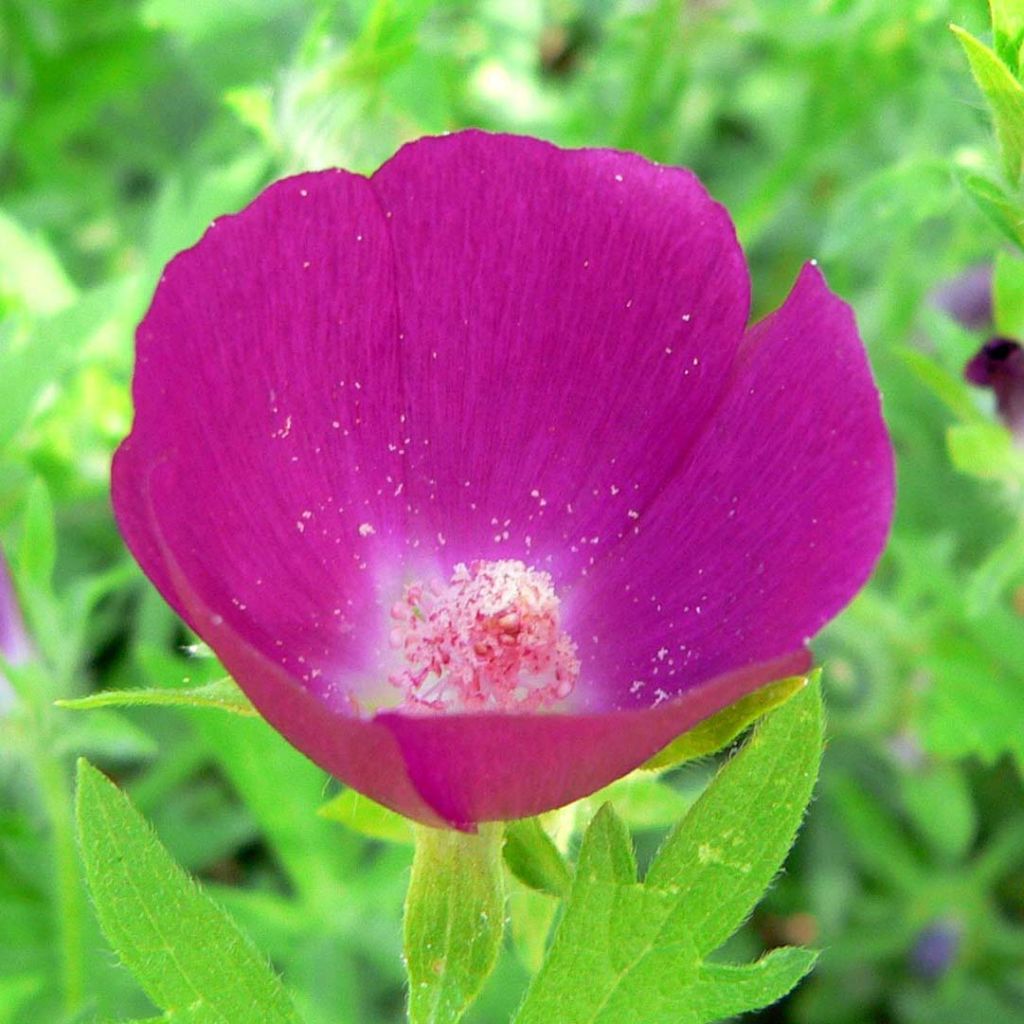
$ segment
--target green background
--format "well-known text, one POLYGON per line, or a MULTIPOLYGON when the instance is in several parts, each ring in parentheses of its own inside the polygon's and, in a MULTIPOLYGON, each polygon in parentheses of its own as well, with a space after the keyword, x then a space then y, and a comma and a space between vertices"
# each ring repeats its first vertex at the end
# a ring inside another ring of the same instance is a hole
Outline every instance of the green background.
MULTIPOLYGON (((940 283, 997 255, 1005 243, 961 183, 967 173, 1000 173, 988 118, 949 21, 986 38, 989 12, 981 0, 765 0, 319 3, 312 0, 4 1, 0 15, 0 539, 12 560, 39 656, 29 692, 0 724, 0 1024, 115 1020, 154 1012, 100 935, 82 891, 69 818, 72 757, 85 753, 124 785, 179 862, 199 877, 274 961, 308 1024, 402 1020, 400 910, 411 858, 407 847, 369 840, 313 814, 333 787, 259 722, 208 711, 63 712, 50 701, 105 687, 175 684, 198 671, 179 651, 188 638, 126 556, 108 506, 109 455, 130 426, 131 338, 165 260, 197 239, 213 216, 242 207, 263 185, 287 172, 336 165, 369 172, 409 137, 471 125, 538 135, 566 145, 617 146, 693 168, 732 213, 751 262, 758 315, 779 303, 805 259, 818 258, 833 288, 854 305, 881 386, 899 460, 899 508, 891 546, 869 588, 817 641, 829 714, 829 743, 817 798, 785 872, 728 952, 742 958, 788 941, 824 950, 813 977, 759 1020, 808 1024, 1014 1022, 1024 1019, 1024 506, 1020 460, 994 425, 989 398, 959 383, 960 368, 986 336, 956 326, 928 298, 940 283), (956 953, 938 978, 917 963, 923 933, 952 935, 956 953), (60 955, 70 925, 79 963, 70 994, 60 955)), ((504 1022, 523 991, 531 952, 526 940, 509 945, 470 1022, 504 1022)), ((661 817, 630 811, 642 863, 663 833, 661 817)), ((706 763, 671 777, 681 800, 709 773, 706 763)))

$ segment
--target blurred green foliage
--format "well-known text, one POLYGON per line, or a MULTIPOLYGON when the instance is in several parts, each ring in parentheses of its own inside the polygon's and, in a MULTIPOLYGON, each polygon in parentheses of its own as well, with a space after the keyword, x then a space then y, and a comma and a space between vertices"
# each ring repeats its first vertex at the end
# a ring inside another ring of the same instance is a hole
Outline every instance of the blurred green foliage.
MULTIPOLYGON (((351 0, 223 0, 215 5, 177 0, 7 0, 0 8, 0 540, 11 558, 38 658, 8 673, 20 700, 0 725, 0 1024, 151 1018, 154 1009, 105 945, 85 897, 71 814, 71 761, 84 753, 123 783, 179 864, 196 874, 280 969, 299 1014, 311 1024, 402 1020, 401 907, 412 853, 314 813, 332 793, 328 780, 259 721, 205 710, 57 710, 51 702, 107 688, 213 683, 217 665, 181 652, 189 638, 128 559, 112 521, 107 494, 110 453, 129 427, 132 333, 166 259, 195 241, 214 216, 240 207, 275 176, 333 164, 370 171, 408 137, 470 125, 536 134, 566 145, 614 145, 694 168, 732 212, 752 263, 758 313, 779 302, 804 259, 818 257, 833 287, 853 304, 871 352, 899 457, 899 509, 891 547, 871 586, 819 640, 830 723, 823 782, 787 872, 728 949, 741 960, 790 942, 824 949, 812 978, 761 1019, 799 1024, 1017 1024, 1024 1000, 1024 471, 986 396, 964 386, 960 369, 986 335, 961 328, 931 298, 941 282, 997 257, 997 320, 1002 331, 1021 332, 1024 279, 1008 251, 1022 245, 1018 139, 1003 123, 999 154, 985 103, 949 21, 988 43, 1007 69, 1021 49, 1018 9, 1008 0, 994 4, 1006 20, 993 39, 984 0, 351 0)), ((467 1021, 507 1021, 535 966, 552 916, 546 897, 523 888, 513 892, 513 942, 467 1021)), ((628 778, 606 793, 636 832, 642 862, 707 775, 697 764, 643 789, 628 778)))

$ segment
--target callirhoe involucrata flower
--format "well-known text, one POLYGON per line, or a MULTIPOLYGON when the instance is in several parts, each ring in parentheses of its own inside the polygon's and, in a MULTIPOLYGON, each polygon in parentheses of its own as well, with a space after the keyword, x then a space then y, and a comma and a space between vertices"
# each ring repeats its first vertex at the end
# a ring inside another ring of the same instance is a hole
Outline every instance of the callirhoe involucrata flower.
POLYGON ((472 131, 410 143, 370 178, 335 169, 276 182, 239 214, 217 220, 199 243, 169 264, 136 338, 135 424, 114 460, 114 504, 126 541, 161 593, 214 650, 265 717, 307 756, 356 789, 424 823, 457 825, 532 815, 586 795, 640 764, 683 730, 773 678, 807 668, 806 640, 842 608, 867 578, 888 533, 893 489, 891 450, 854 316, 809 264, 781 309, 748 330, 749 275, 730 220, 691 173, 608 150, 564 151, 542 141, 472 131))

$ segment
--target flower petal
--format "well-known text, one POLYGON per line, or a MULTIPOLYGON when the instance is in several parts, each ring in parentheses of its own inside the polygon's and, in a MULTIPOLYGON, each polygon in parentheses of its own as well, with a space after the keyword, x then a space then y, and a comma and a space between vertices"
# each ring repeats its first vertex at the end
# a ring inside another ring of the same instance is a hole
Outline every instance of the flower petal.
POLYGON ((375 721, 385 724, 398 740, 409 774, 421 796, 438 815, 459 828, 478 822, 528 817, 566 804, 596 791, 639 766, 679 734, 768 681, 805 671, 811 658, 802 650, 770 662, 749 666, 707 681, 679 700, 646 709, 583 714, 495 714, 415 716, 393 712, 380 713, 375 721))
POLYGON ((423 525, 419 532, 447 567, 460 560, 514 558, 553 572, 560 587, 587 571, 603 547, 633 528, 630 512, 651 502, 715 408, 750 312, 746 265, 729 218, 689 171, 655 165, 638 156, 605 150, 564 151, 542 141, 470 131, 407 145, 371 178, 392 229, 403 346, 413 442, 406 477, 423 525))
POLYGON ((574 625, 580 636, 599 638, 582 646, 584 668, 604 684, 606 706, 633 706, 670 698, 703 685, 701 681, 799 648, 849 601, 868 577, 883 547, 891 519, 894 489, 892 451, 881 415, 879 399, 850 308, 830 292, 817 268, 807 265, 782 308, 749 330, 726 394, 680 471, 638 523, 639 532, 598 566, 574 598, 574 625))
POLYGON ((532 816, 581 798, 637 767, 682 732, 768 681, 805 671, 811 660, 806 649, 711 680, 680 700, 649 709, 591 714, 477 714, 415 715, 386 711, 368 719, 348 714, 311 694, 305 684, 258 650, 207 604, 180 570, 171 551, 163 544, 159 524, 154 523, 154 536, 186 617, 210 643, 266 720, 317 765, 374 800, 424 824, 471 829, 479 822, 532 816))
POLYGON ((404 504, 381 490, 392 466, 397 474, 400 456, 389 448, 401 432, 401 405, 391 252, 383 215, 366 179, 335 170, 291 178, 272 186, 243 212, 217 221, 199 244, 170 263, 137 336, 134 431, 116 455, 112 498, 121 528, 136 557, 170 603, 188 617, 156 544, 145 505, 159 507, 166 539, 187 579, 202 589, 220 615, 264 653, 289 666, 326 699, 344 702, 338 675, 359 676, 387 631, 370 582, 377 562, 390 563, 389 548, 403 535, 404 504))

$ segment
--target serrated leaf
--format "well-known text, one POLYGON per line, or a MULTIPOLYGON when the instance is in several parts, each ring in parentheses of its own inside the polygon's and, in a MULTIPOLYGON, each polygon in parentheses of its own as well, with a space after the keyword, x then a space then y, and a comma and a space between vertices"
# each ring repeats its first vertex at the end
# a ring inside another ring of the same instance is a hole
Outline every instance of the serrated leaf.
POLYGON ((531 888, 558 897, 564 896, 568 890, 571 878, 569 869, 563 857, 536 817, 510 822, 506 825, 503 852, 505 862, 516 878, 531 888))
POLYGON ((75 710, 111 707, 172 706, 215 708, 248 717, 258 717, 258 712, 233 680, 227 677, 198 686, 162 689, 148 688, 103 691, 80 698, 62 699, 55 702, 58 707, 75 710))
POLYGON ((126 966, 156 1005, 169 1012, 188 1011, 196 1023, 211 1024, 299 1024, 298 1018, 280 984, 263 957, 220 907, 207 897, 175 863, 121 791, 101 773, 83 760, 78 769, 77 820, 86 876, 102 930, 126 966))
POLYGON ((796 833, 816 777, 822 742, 820 696, 815 682, 763 719, 742 751, 725 766, 660 851, 643 884, 636 884, 631 843, 625 829, 608 804, 595 816, 584 838, 569 900, 550 951, 516 1017, 514 1024, 703 1024, 769 1004, 786 993, 809 970, 815 955, 805 950, 779 950, 750 966, 703 964, 703 955, 720 945, 742 921, 775 874, 796 833))
POLYGON ((958 26, 950 27, 963 46, 973 75, 989 106, 1002 156, 1004 171, 1010 184, 1017 186, 1024 166, 1024 87, 995 52, 958 26))
POLYGON ((649 869, 645 883, 650 887, 669 890, 679 895, 679 907, 673 930, 690 935, 701 953, 713 951, 743 922, 779 869, 795 837, 812 792, 820 764, 823 725, 819 683, 815 680, 775 711, 762 719, 741 751, 726 764, 678 827, 666 838, 649 869))
POLYGON ((338 822, 362 835, 384 841, 405 844, 411 844, 415 838, 412 823, 404 817, 352 789, 346 789, 318 808, 317 814, 326 819, 338 822))
POLYGON ((460 1020, 496 964, 504 929, 504 898, 501 854, 502 828, 496 825, 481 825, 478 835, 418 826, 413 864, 406 906, 404 928, 405 959, 409 978, 409 1024, 449 1024, 460 1020))
POLYGON ((775 681, 745 696, 678 737, 641 767, 648 770, 665 770, 690 760, 715 753, 729 745, 759 717, 783 703, 807 684, 807 677, 798 676, 775 681))

